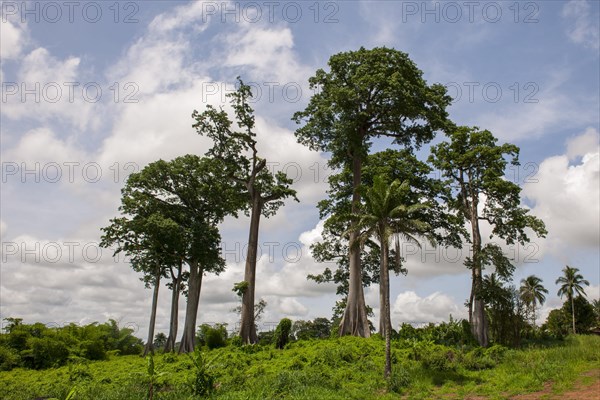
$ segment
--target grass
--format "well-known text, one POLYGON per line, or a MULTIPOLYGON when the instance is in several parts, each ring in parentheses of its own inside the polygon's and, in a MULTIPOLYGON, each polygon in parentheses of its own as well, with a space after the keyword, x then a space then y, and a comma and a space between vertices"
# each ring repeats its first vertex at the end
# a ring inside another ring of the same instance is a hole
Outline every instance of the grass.
MULTIPOLYGON (((301 341, 290 344, 283 350, 277 350, 270 346, 236 347, 230 346, 206 352, 207 370, 215 379, 215 390, 210 398, 234 400, 249 399, 398 399, 463 398, 469 396, 485 396, 491 399, 502 399, 517 394, 542 390, 546 382, 553 381, 553 392, 558 393, 571 389, 574 381, 587 371, 598 369, 600 358, 600 336, 571 336, 561 343, 546 347, 537 346, 516 350, 508 350, 496 367, 480 370, 467 369, 464 362, 465 351, 455 350, 456 356, 444 370, 434 370, 423 367, 424 362, 414 359, 411 348, 402 346, 401 341, 393 344, 393 375, 388 383, 383 378, 383 341, 378 338, 363 339, 352 337, 323 340, 301 341)), ((146 360, 138 356, 114 356, 108 361, 74 363, 63 367, 39 371, 20 369, 0 373, 0 399, 13 400, 28 400, 38 397, 52 397, 64 400, 72 388, 77 387, 73 399, 116 400, 146 399, 149 379, 146 360)), ((155 399, 194 399, 189 383, 195 372, 192 360, 187 355, 155 355, 155 399)))

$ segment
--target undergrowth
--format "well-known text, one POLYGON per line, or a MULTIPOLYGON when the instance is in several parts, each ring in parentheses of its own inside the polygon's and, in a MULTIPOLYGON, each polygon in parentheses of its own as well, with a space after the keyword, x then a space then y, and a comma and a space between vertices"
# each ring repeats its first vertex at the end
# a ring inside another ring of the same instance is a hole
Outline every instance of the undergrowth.
POLYGON ((506 398, 515 394, 541 390, 545 382, 552 381, 555 392, 566 391, 583 372, 598 368, 600 360, 600 337, 586 336, 570 336, 562 342, 548 346, 532 346, 518 350, 495 346, 485 349, 468 345, 450 347, 428 341, 394 340, 392 348, 393 373, 387 382, 383 377, 384 343, 379 337, 364 339, 353 337, 318 340, 305 340, 287 344, 281 350, 271 346, 230 346, 209 350, 205 348, 194 356, 167 354, 154 355, 151 375, 147 360, 138 356, 111 356, 105 361, 70 361, 68 365, 41 371, 17 368, 11 371, 0 372, 0 398, 7 400, 29 400, 40 396, 65 400, 71 393, 71 399, 118 400, 147 399, 151 382, 154 399, 191 399, 196 398, 233 399, 394 399, 403 397, 425 399, 443 397, 460 399, 472 395, 506 398))

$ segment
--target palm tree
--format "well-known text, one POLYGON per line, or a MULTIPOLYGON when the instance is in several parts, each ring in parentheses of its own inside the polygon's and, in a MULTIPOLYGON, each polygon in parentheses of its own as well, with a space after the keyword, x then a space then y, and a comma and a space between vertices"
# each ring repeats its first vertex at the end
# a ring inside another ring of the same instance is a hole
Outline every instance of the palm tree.
POLYGON ((521 286, 519 291, 522 301, 531 309, 532 313, 532 322, 535 329, 535 320, 536 322, 535 313, 536 307, 539 302, 540 306, 544 304, 546 298, 544 294, 548 294, 548 290, 541 284, 542 280, 535 275, 531 275, 526 278, 521 280, 521 286))
POLYGON ((595 322, 597 327, 600 327, 600 299, 595 299, 592 301, 592 305, 594 309, 595 319, 596 317, 596 322, 595 322))
POLYGON ((409 205, 405 204, 407 197, 410 193, 410 187, 407 181, 401 183, 398 179, 388 185, 384 176, 375 176, 373 186, 367 189, 364 197, 365 203, 363 213, 354 216, 358 221, 351 230, 360 232, 355 243, 350 244, 363 246, 368 239, 373 236, 380 242, 380 297, 381 307, 380 330, 385 339, 386 346, 385 377, 389 377, 391 370, 390 340, 391 328, 389 284, 389 242, 392 237, 396 235, 396 265, 400 267, 399 241, 400 237, 418 244, 416 235, 424 235, 429 228, 428 224, 414 217, 415 212, 429 206, 419 203, 409 205))
POLYGON ((582 285, 589 286, 589 282, 584 279, 582 275, 578 273, 580 269, 567 266, 563 269, 564 276, 558 278, 555 283, 557 284, 561 284, 558 294, 561 298, 566 295, 571 304, 572 314, 573 333, 576 333, 575 322, 575 318, 574 295, 586 295, 582 285))

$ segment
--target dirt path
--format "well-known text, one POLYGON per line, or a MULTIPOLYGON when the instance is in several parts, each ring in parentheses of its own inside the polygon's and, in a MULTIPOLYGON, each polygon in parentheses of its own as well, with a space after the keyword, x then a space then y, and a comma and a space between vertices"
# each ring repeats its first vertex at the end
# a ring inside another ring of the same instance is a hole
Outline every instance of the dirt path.
POLYGON ((583 383, 581 379, 576 382, 573 389, 560 394, 552 394, 552 383, 550 382, 544 385, 544 390, 538 392, 515 396, 510 398, 516 400, 535 400, 539 399, 552 400, 600 400, 600 369, 589 371, 583 375, 587 377, 593 377, 594 379, 592 384, 586 383, 588 384, 583 383))

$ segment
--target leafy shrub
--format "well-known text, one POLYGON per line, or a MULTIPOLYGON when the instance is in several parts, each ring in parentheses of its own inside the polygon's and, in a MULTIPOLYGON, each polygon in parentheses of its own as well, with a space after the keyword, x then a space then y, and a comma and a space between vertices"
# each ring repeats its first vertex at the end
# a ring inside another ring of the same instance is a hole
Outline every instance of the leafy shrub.
POLYGON ((93 375, 91 374, 89 366, 87 362, 79 360, 75 361, 69 362, 68 369, 69 381, 74 382, 82 380, 93 380, 93 375))
POLYGON ((19 366, 21 360, 18 353, 13 349, 4 346, 0 346, 0 371, 8 371, 14 368, 19 366))
POLYGON ((416 328, 409 324, 403 323, 394 338, 409 340, 418 340, 416 341, 430 340, 437 344, 449 346, 462 345, 475 345, 476 341, 472 334, 468 321, 464 320, 455 320, 451 317, 449 322, 443 322, 437 325, 432 323, 420 328, 416 328))
POLYGON ((274 331, 270 330, 272 331, 263 331, 258 333, 258 344, 263 345, 268 345, 273 343, 274 341, 274 331))
POLYGON ((167 352, 163 354, 162 359, 163 362, 169 364, 177 362, 178 360, 177 355, 172 352, 167 352))
POLYGON ((206 337, 206 345, 207 345, 209 349, 213 349, 221 347, 224 347, 226 344, 225 339, 220 331, 216 329, 211 329, 207 332, 206 337))
POLYGON ((63 343, 50 338, 40 338, 34 337, 29 339, 29 344, 30 350, 26 350, 21 353, 23 358, 24 363, 28 368, 38 369, 51 368, 49 367, 64 365, 68 359, 69 351, 63 343))
POLYGON ((497 344, 495 344, 485 350, 485 355, 492 359, 493 360, 497 363, 499 363, 504 357, 508 349, 507 347, 497 344))
POLYGON ((276 348, 283 349, 289 341, 289 337, 292 325, 292 321, 287 318, 283 318, 278 325, 275 331, 274 339, 276 348))
POLYGON ((488 356, 483 348, 477 347, 464 355, 462 362, 465 369, 472 370, 482 370, 492 368, 497 364, 492 358, 488 356))
POLYGON ((231 345, 236 347, 240 347, 243 345, 243 341, 241 337, 242 336, 236 335, 231 338, 230 343, 231 345))
POLYGON ((214 327, 207 324, 202 324, 199 328, 197 335, 198 340, 202 345, 206 345, 209 349, 213 349, 223 347, 226 345, 227 335, 226 324, 216 324, 214 327))
POLYGON ((421 342, 416 342, 413 347, 413 351, 410 355, 410 358, 421 361, 423 367, 436 371, 452 371, 456 369, 457 353, 452 349, 442 345, 433 344, 433 341, 425 341, 421 342))
POLYGON ((412 380, 410 373, 407 368, 401 366, 393 369, 388 381, 388 391, 400 394, 402 393, 402 389, 407 388, 411 384, 412 380))
POLYGON ((298 340, 315 339, 324 339, 330 337, 331 333, 331 323, 328 319, 324 318, 316 318, 312 321, 305 321, 301 320, 295 321, 292 327, 292 333, 294 337, 298 340))
POLYGON ((103 342, 99 341, 94 341, 88 340, 81 343, 80 346, 82 352, 82 356, 90 360, 103 360, 107 359, 107 355, 104 346, 103 342))
POLYGON ((209 371, 209 365, 201 351, 197 348, 194 353, 194 357, 190 356, 193 363, 194 369, 192 376, 189 382, 189 385, 193 394, 199 396, 209 396, 214 390, 214 384, 215 378, 209 371))

